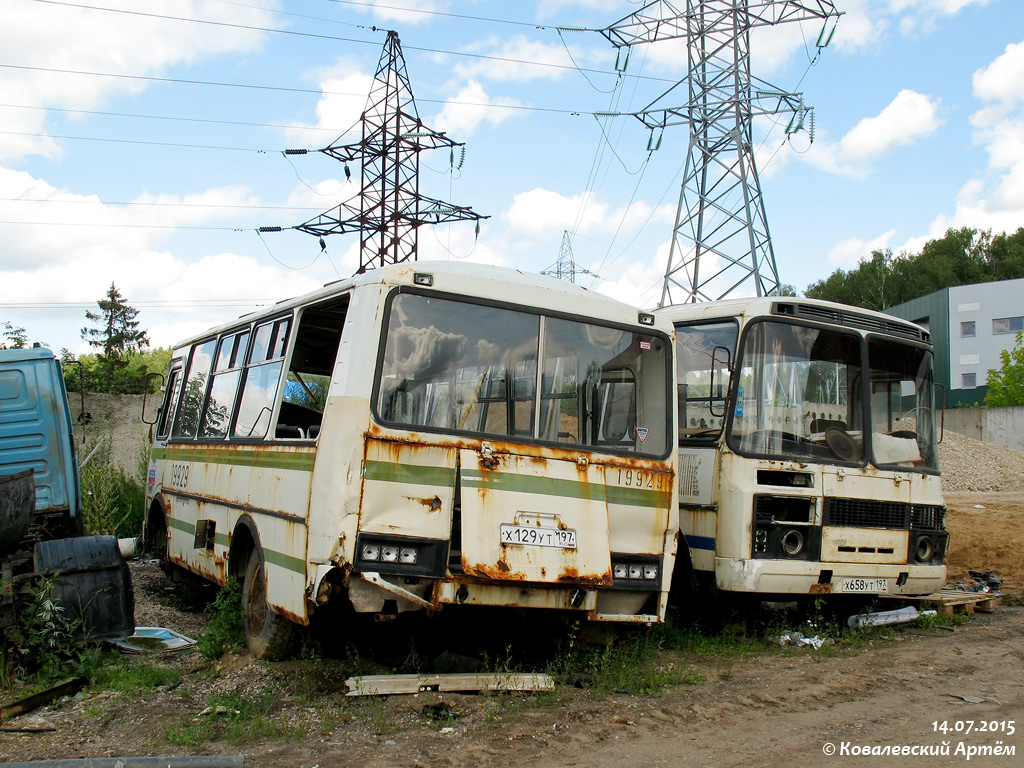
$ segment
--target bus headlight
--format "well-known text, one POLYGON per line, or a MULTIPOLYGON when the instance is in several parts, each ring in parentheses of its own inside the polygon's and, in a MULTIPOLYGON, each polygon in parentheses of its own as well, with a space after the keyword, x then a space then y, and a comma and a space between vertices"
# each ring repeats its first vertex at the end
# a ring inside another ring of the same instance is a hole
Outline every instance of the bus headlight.
POLYGON ((911 530, 909 542, 908 562, 913 564, 930 565, 941 565, 945 559, 948 533, 941 530, 911 530))
POLYGON ((804 550, 806 545, 806 541, 803 533, 797 529, 789 529, 782 537, 780 543, 781 548, 785 555, 789 557, 795 557, 801 554, 804 550))

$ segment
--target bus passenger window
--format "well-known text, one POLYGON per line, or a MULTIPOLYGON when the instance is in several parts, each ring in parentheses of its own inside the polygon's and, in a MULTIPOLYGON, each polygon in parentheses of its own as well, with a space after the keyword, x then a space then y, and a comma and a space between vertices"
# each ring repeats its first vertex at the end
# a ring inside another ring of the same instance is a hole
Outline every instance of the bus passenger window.
POLYGON ((285 318, 264 323, 256 328, 249 357, 249 364, 244 373, 241 396, 232 436, 238 438, 266 438, 270 428, 273 411, 278 395, 278 387, 283 372, 285 345, 289 320, 285 318))
POLYGON ((197 433, 208 379, 213 362, 213 357, 216 346, 215 338, 194 347, 173 431, 173 438, 194 438, 197 433))

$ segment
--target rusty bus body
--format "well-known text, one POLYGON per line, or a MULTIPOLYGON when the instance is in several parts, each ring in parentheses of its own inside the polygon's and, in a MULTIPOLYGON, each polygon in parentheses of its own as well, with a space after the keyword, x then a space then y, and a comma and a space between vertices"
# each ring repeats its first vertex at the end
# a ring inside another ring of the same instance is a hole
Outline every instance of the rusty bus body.
POLYGON ((423 262, 374 270, 220 327, 180 344, 173 354, 155 434, 147 488, 147 540, 166 543, 166 562, 222 585, 232 575, 242 580, 249 647, 268 659, 286 654, 295 625, 308 625, 320 611, 347 600, 356 611, 390 618, 400 612, 452 605, 560 609, 587 621, 652 623, 663 621, 678 533, 674 493, 672 325, 623 304, 552 279, 492 267, 423 262))
POLYGON ((759 298, 665 307, 655 313, 672 321, 676 330, 679 442, 679 522, 688 547, 680 547, 676 571, 688 570, 705 589, 773 595, 850 593, 926 595, 944 585, 947 536, 939 472, 931 348, 926 329, 884 314, 811 299, 759 298))

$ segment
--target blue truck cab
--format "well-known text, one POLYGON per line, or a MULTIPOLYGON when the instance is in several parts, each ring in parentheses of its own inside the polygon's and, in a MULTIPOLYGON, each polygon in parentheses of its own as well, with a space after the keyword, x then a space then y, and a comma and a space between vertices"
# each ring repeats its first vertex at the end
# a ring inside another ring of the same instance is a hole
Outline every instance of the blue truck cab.
POLYGON ((0 350, 0 478, 30 470, 34 471, 35 493, 35 512, 32 526, 39 538, 52 539, 81 534, 81 494, 71 415, 60 362, 51 350, 38 347, 29 349, 0 350))

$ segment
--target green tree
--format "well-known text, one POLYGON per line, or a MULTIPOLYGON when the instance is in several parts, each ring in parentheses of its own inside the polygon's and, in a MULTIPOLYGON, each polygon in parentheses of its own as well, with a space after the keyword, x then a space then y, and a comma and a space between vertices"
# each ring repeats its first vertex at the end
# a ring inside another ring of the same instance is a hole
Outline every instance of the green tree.
POLYGON ((14 326, 8 321, 4 321, 2 335, 6 340, 4 343, 0 344, 0 348, 19 349, 23 349, 29 347, 29 341, 24 327, 14 326))
POLYGON ((1000 353, 1001 363, 1000 370, 992 369, 988 371, 986 383, 988 387, 984 403, 986 408, 1014 406, 1024 405, 1024 333, 1017 331, 1014 348, 1010 350, 1005 350, 1000 353))
POLYGON ((890 249, 874 251, 869 260, 862 259, 855 270, 848 271, 838 270, 825 280, 810 285, 805 293, 811 298, 828 300, 869 309, 880 310, 906 300, 906 274, 897 265, 904 260, 904 256, 895 257, 890 249))
POLYGON ((98 301, 99 313, 86 311, 86 318, 98 327, 82 327, 81 337, 98 350, 95 377, 87 381, 95 391, 110 392, 139 392, 144 388, 146 371, 130 371, 132 358, 145 351, 149 345, 147 332, 139 329, 138 311, 129 305, 112 282, 105 299, 98 301))
POLYGON ((829 300, 866 308, 881 310, 948 287, 1024 277, 1024 228, 1013 234, 992 236, 991 232, 963 227, 948 230, 943 237, 928 241, 918 254, 901 253, 894 257, 889 250, 875 251, 869 259, 862 259, 852 271, 837 270, 826 279, 810 285, 805 293, 809 297, 829 300))

